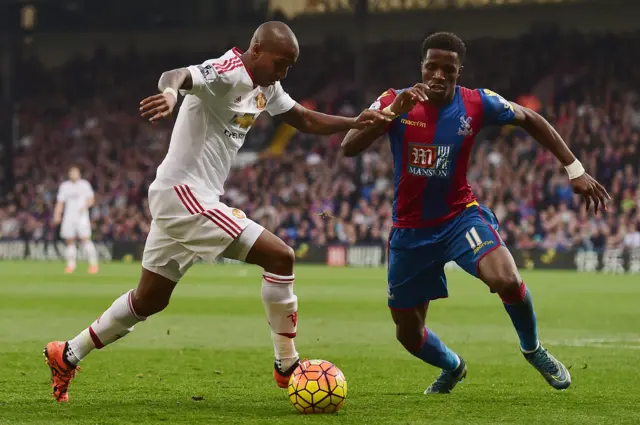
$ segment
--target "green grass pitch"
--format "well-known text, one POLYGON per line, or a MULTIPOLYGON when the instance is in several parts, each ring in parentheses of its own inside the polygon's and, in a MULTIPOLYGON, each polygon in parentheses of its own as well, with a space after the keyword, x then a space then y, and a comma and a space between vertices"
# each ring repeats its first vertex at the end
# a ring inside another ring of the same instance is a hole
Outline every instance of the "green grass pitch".
POLYGON ((394 330, 386 304, 385 270, 381 269, 341 269, 298 266, 296 289, 300 305, 298 348, 303 356, 331 360, 343 370, 350 388, 344 409, 336 415, 304 416, 298 414, 272 380, 272 348, 260 298, 260 270, 254 267, 231 265, 196 265, 179 285, 167 310, 139 325, 133 333, 109 347, 88 356, 70 390, 70 404, 58 405, 49 397, 49 372, 40 353, 48 340, 71 338, 95 319, 117 296, 136 285, 140 266, 128 264, 104 264, 98 276, 87 275, 83 264, 73 276, 64 276, 62 263, 0 262, 0 424, 318 424, 598 424, 640 424, 640 307, 640 277, 559 272, 526 272, 525 279, 534 297, 542 341, 552 353, 571 367, 574 383, 570 391, 556 392, 519 355, 516 336, 498 298, 479 282, 461 272, 449 273, 450 299, 433 302, 427 321, 443 340, 467 359, 470 374, 452 395, 426 396, 421 393, 439 372, 405 353, 394 337, 394 330))

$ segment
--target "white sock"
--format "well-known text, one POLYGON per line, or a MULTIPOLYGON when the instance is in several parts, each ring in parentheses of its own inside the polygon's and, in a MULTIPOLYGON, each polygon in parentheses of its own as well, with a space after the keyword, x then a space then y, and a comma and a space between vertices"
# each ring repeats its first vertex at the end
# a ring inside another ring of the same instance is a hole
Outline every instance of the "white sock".
POLYGON ((83 247, 87 255, 88 261, 91 266, 97 265, 98 263, 98 259, 97 252, 95 246, 92 241, 88 240, 83 245, 83 247))
POLYGON ((76 257, 77 253, 75 244, 70 244, 72 245, 67 245, 65 252, 65 254, 67 261, 67 266, 71 268, 75 268, 76 266, 76 257))
POLYGON ((111 306, 86 329, 69 342, 69 349, 67 354, 67 358, 72 364, 76 364, 95 348, 99 349, 115 341, 131 332, 135 324, 147 319, 137 315, 133 309, 131 302, 132 290, 115 300, 111 306))
POLYGON ((295 347, 294 340, 297 330, 297 323, 298 319, 297 310, 297 298, 293 292, 294 276, 281 276, 273 274, 267 272, 263 272, 261 290, 262 300, 265 307, 267 318, 270 325, 276 360, 279 368, 283 371, 288 369, 298 358, 298 354, 295 347))

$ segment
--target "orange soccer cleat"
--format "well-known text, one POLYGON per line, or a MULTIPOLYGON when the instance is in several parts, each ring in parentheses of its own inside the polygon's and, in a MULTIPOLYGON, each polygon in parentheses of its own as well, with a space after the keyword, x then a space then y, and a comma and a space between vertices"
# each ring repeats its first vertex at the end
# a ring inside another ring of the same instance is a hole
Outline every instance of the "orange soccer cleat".
POLYGON ((75 270, 75 266, 69 266, 69 265, 65 267, 64 273, 67 274, 72 274, 75 270))
POLYGON ((290 378, 294 371, 298 366, 301 361, 297 360, 285 371, 281 372, 277 360, 274 366, 274 371, 273 373, 274 379, 278 387, 285 389, 287 388, 289 384, 290 378))
POLYGON ((52 394, 56 401, 61 402, 68 402, 68 388, 72 379, 74 378, 76 372, 79 368, 68 363, 64 358, 64 354, 67 342, 55 341, 47 344, 44 350, 44 354, 46 361, 51 370, 52 394))
POLYGON ((99 269, 98 265, 90 265, 88 269, 88 273, 91 274, 97 274, 99 270, 99 269))

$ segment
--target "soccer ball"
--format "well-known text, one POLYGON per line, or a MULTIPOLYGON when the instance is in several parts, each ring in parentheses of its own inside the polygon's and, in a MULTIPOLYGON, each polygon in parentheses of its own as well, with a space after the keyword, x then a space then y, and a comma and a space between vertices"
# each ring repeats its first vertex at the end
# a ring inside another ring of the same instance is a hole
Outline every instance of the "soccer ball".
POLYGON ((317 413, 333 413, 339 411, 342 407, 347 394, 347 382, 342 372, 331 362, 324 360, 303 360, 294 371, 289 381, 288 390, 289 400, 299 412, 304 414, 317 413))

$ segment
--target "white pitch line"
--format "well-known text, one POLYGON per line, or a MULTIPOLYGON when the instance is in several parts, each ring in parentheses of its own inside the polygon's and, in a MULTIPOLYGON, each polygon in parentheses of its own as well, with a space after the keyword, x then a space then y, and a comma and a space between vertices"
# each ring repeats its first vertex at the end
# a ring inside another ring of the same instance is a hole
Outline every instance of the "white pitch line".
POLYGON ((553 341, 549 341, 549 345, 556 345, 576 347, 612 348, 636 350, 640 350, 640 338, 586 338, 581 339, 559 340, 553 341))

